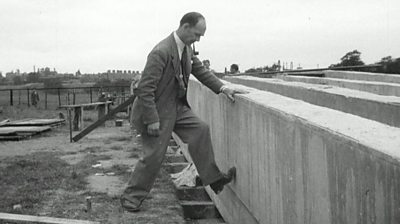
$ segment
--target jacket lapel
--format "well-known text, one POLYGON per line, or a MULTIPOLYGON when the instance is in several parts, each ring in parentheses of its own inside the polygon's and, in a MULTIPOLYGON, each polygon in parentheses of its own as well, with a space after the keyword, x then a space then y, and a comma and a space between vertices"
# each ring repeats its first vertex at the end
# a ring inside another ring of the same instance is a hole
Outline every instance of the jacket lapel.
POLYGON ((171 51, 171 58, 174 69, 175 74, 174 74, 177 78, 179 77, 180 63, 178 50, 173 33, 170 35, 169 42, 171 43, 169 43, 171 51))
MULTIPOLYGON (((178 48, 173 34, 172 32, 169 39, 171 48, 171 58, 174 69, 175 75, 174 73, 175 77, 179 82, 180 77, 179 76, 181 72, 181 62, 179 58, 178 48)), ((191 62, 192 50, 190 46, 186 46, 186 50, 187 56, 185 60, 184 61, 184 67, 185 71, 182 72, 184 76, 184 80, 187 85, 189 77, 189 76, 191 72, 191 62)))

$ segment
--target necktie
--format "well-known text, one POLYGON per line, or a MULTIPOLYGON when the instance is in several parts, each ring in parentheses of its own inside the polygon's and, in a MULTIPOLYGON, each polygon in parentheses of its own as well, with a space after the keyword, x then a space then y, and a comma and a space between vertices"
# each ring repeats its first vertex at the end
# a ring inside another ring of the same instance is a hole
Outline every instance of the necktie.
POLYGON ((185 96, 186 92, 186 85, 187 87, 186 80, 186 64, 187 58, 186 45, 183 49, 182 55, 181 58, 181 71, 179 77, 179 86, 178 97, 181 98, 185 96))
POLYGON ((187 85, 186 79, 187 77, 186 70, 187 54, 187 48, 186 45, 183 49, 181 61, 182 76, 181 77, 185 85, 186 87, 187 85))

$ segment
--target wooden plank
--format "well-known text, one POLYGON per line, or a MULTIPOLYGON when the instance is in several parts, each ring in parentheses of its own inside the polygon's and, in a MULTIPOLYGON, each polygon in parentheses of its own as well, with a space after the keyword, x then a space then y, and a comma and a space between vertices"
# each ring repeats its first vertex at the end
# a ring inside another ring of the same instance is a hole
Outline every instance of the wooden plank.
POLYGON ((96 106, 103 105, 107 105, 112 103, 112 101, 107 101, 105 102, 97 102, 93 103, 81 104, 65 105, 62 105, 58 107, 60 108, 70 108, 81 107, 96 106))
POLYGON ((64 119, 22 119, 24 120, 20 120, 8 122, 2 126, 10 127, 13 126, 41 126, 56 125, 62 123, 66 122, 65 121, 64 119))
POLYGON ((20 140, 24 138, 29 137, 27 136, 14 135, 8 136, 1 136, 0 134, 0 141, 5 141, 16 140, 20 140))
POLYGON ((9 135, 16 135, 16 131, 11 129, 4 128, 0 128, 0 136, 9 135))
POLYGON ((16 214, 4 213, 0 213, 0 220, 12 221, 15 222, 32 223, 36 223, 57 224, 100 224, 100 222, 91 221, 83 220, 68 219, 60 218, 48 217, 40 216, 24 215, 16 214))
POLYGON ((8 137, 15 136, 19 136, 17 135, 24 136, 29 136, 33 135, 46 131, 50 130, 52 128, 49 126, 42 126, 40 127, 1 127, 0 130, 0 136, 8 137))
POLYGON ((73 137, 73 141, 76 142, 88 134, 96 128, 102 124, 106 121, 111 118, 117 113, 121 111, 134 102, 135 98, 135 96, 134 95, 129 98, 123 103, 121 104, 104 116, 100 118, 95 122, 73 137))
POLYGON ((6 135, 16 133, 37 133, 49 130, 52 128, 49 126, 45 126, 35 127, 29 126, 25 127, 23 126, 20 126, 16 127, 1 127, 0 130, 0 135, 6 135))
POLYGON ((10 120, 8 119, 6 119, 0 122, 0 126, 3 126, 7 124, 10 120))

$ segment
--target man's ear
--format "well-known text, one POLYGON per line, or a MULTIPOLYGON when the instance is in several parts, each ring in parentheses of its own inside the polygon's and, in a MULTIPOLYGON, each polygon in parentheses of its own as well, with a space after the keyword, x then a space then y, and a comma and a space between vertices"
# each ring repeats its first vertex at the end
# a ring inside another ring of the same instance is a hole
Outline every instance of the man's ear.
POLYGON ((185 23, 181 26, 185 29, 186 29, 190 28, 190 24, 189 23, 185 23))

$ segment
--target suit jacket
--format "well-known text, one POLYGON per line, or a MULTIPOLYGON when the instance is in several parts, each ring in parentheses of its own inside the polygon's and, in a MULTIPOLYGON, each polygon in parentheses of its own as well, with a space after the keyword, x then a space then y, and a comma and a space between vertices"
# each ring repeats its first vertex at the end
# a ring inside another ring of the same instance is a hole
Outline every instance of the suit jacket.
MULTIPOLYGON (((137 87, 134 91, 137 97, 133 105, 133 115, 132 120, 135 127, 140 131, 146 130, 146 125, 165 119, 176 117, 176 111, 177 97, 179 86, 178 82, 181 68, 181 65, 176 44, 173 33, 156 45, 148 55, 146 64, 140 80, 137 87)), ((189 75, 192 74, 201 82, 216 93, 219 93, 220 89, 223 84, 216 76, 205 68, 200 61, 194 54, 190 46, 187 46, 187 61, 184 74, 185 83, 188 83, 189 75)), ((188 105, 185 93, 184 102, 188 105)))

